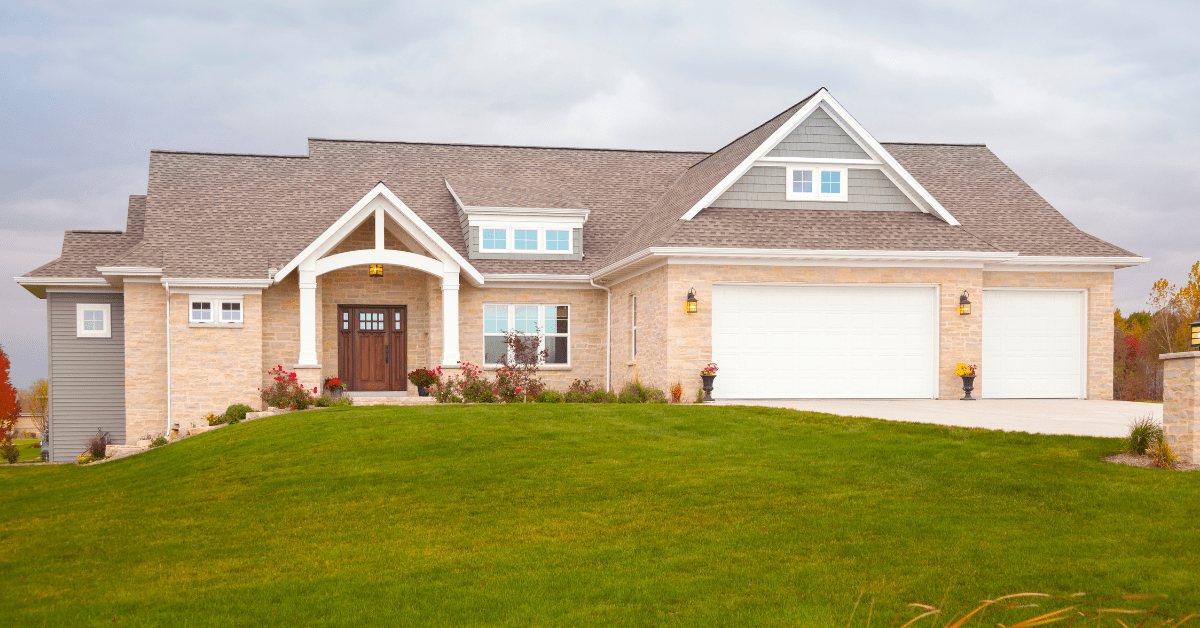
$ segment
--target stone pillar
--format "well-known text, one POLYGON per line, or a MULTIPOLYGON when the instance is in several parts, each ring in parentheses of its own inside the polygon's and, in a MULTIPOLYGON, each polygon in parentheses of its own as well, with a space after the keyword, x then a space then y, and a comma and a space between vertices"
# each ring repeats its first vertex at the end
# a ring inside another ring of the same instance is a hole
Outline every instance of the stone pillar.
POLYGON ((456 265, 453 270, 447 268, 443 274, 442 289, 443 343, 443 353, 441 363, 443 368, 457 368, 460 359, 459 342, 459 271, 456 265))
POLYGON ((1159 355, 1164 362, 1164 383, 1163 430, 1167 443, 1182 461, 1194 464, 1200 463, 1200 351, 1159 355))

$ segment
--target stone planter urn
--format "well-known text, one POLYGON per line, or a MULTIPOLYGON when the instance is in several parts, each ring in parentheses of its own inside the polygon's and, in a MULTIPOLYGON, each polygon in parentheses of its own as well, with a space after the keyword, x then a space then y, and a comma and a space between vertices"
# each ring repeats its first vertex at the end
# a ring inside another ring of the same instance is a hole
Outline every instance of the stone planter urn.
POLYGON ((418 397, 429 397, 429 392, 428 387, 424 386, 417 386, 418 397))
POLYGON ((708 402, 715 401, 711 395, 714 386, 715 374, 711 375, 706 375, 702 374, 701 376, 703 383, 703 389, 705 393, 703 401, 708 402))
POLYGON ((965 395, 961 400, 976 400, 970 395, 973 389, 973 385, 976 375, 963 375, 962 378, 965 395))
POLYGON ((341 398, 343 390, 341 387, 329 388, 330 398, 334 400, 338 400, 341 398))

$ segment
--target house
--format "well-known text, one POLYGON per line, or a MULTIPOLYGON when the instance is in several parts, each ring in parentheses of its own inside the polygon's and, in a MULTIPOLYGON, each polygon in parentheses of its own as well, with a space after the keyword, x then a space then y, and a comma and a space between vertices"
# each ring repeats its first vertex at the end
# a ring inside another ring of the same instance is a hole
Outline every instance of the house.
POLYGON ((560 391, 578 378, 615 389, 634 379, 663 390, 678 381, 689 396, 700 386, 699 371, 709 361, 719 363, 716 398, 815 397, 956 398, 962 395, 956 362, 981 365, 975 391, 985 397, 1112 398, 1113 272, 1148 260, 1078 230, 982 144, 879 143, 823 88, 714 153, 310 139, 308 155, 284 156, 151 151, 147 194, 130 197, 126 231, 69 231, 59 258, 15 280, 48 303, 53 460, 71 459, 98 427, 124 442, 159 434, 237 402, 256 406, 269 369, 281 364, 311 388, 336 373, 355 391, 409 391, 404 373, 417 367, 454 368, 460 360, 490 368, 504 352, 502 331, 540 332, 549 357, 541 375, 560 391))

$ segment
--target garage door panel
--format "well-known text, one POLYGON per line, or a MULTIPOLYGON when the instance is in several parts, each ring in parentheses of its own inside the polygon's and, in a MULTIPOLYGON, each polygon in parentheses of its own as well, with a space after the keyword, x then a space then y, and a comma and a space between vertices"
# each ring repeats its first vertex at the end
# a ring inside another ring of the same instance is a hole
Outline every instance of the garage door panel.
POLYGON ((986 398, 1079 398, 1082 390, 1083 293, 1078 291, 1000 290, 984 289, 983 293, 982 314, 983 331, 982 396, 986 398))
POLYGON ((714 285, 713 322, 713 358, 722 367, 715 395, 720 398, 928 398, 934 395, 934 356, 936 352, 936 293, 932 288, 869 286, 784 286, 714 285))

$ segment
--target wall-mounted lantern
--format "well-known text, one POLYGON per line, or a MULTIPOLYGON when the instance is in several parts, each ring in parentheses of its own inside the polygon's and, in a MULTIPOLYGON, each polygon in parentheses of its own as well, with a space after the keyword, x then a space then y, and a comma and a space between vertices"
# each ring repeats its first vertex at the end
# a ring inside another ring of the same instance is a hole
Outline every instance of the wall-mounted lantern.
POLYGON ((369 267, 369 277, 383 277, 383 264, 371 264, 369 267))
POLYGON ((1194 351, 1200 351, 1200 312, 1198 312, 1197 319, 1190 324, 1191 330, 1191 337, 1190 348, 1194 351))
POLYGON ((689 290, 686 301, 686 307, 685 311, 690 314, 695 314, 698 310, 698 301, 695 295, 694 287, 689 290))
POLYGON ((968 292, 964 290, 960 296, 959 305, 958 307, 960 315, 969 315, 971 312, 971 303, 968 298, 968 292))

